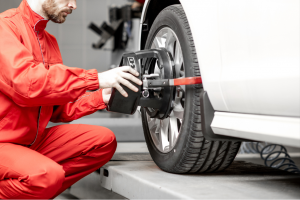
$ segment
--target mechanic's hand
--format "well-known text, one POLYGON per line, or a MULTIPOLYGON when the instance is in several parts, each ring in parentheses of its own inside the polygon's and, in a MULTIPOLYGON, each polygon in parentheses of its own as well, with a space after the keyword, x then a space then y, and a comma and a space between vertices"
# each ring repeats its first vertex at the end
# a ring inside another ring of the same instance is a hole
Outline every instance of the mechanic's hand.
POLYGON ((137 88, 132 84, 127 80, 129 80, 139 85, 142 85, 142 81, 136 77, 134 77, 139 75, 139 73, 135 70, 129 66, 125 66, 123 67, 119 67, 100 73, 98 73, 98 76, 100 88, 116 88, 124 97, 128 97, 128 93, 124 90, 120 84, 122 84, 127 87, 133 91, 138 92, 138 88, 137 88))
POLYGON ((141 7, 144 5, 138 2, 133 2, 132 6, 131 6, 133 10, 139 8, 137 7, 141 7))
POLYGON ((112 88, 105 88, 107 89, 103 89, 102 92, 102 97, 105 104, 108 104, 109 101, 111 96, 112 90, 112 88))

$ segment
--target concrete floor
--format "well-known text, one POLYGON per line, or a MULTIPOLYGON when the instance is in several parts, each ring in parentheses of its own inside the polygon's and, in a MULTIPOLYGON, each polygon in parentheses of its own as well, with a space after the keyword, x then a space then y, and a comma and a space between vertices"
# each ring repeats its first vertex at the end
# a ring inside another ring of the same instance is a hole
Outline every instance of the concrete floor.
POLYGON ((280 170, 267 167, 243 161, 234 161, 226 170, 217 173, 197 174, 173 174, 164 172, 158 168, 153 161, 132 161, 128 162, 120 161, 111 161, 104 166, 101 170, 101 185, 106 188, 124 196, 129 199, 299 199, 300 195, 300 176, 280 170), (105 176, 105 171, 107 172, 105 176))
MULTIPOLYGON (((268 191, 274 190, 274 192, 283 190, 288 192, 292 195, 288 198, 296 197, 294 196, 299 194, 294 191, 300 188, 299 176, 291 177, 297 179, 299 181, 293 181, 280 177, 282 174, 276 172, 272 174, 266 174, 266 171, 270 171, 265 167, 259 168, 261 172, 254 172, 250 170, 254 168, 252 164, 264 165, 258 154, 239 154, 235 160, 235 163, 242 161, 250 162, 248 163, 250 164, 237 167, 234 163, 231 167, 236 177, 233 177, 233 172, 229 172, 229 175, 225 173, 217 174, 220 177, 228 178, 227 183, 234 184, 234 181, 227 177, 231 177, 237 180, 243 180, 242 182, 249 180, 255 176, 260 176, 261 181, 251 181, 251 183, 256 184, 252 188, 260 189, 256 191, 262 192, 260 199, 272 198, 270 195, 263 194, 262 184, 273 185, 271 189, 269 185, 268 191), (280 187, 284 187, 284 189, 280 187)), ((99 173, 94 172, 76 183, 68 190, 61 194, 55 199, 126 199, 126 198, 102 187, 101 186, 99 173)), ((136 162, 151 162, 151 157, 147 151, 146 144, 144 143, 119 143, 118 148, 111 162, 125 162, 128 164, 136 162)), ((299 167, 300 165, 300 154, 292 151, 293 159, 299 167)), ((223 190, 224 194, 223 196, 225 199, 225 194, 231 195, 232 191, 232 186, 230 190, 223 190)), ((259 197, 254 195, 253 194, 250 198, 255 199, 259 197)), ((277 195, 278 198, 284 198, 284 195, 277 195)), ((211 182, 211 188, 215 185, 211 182)), ((207 179, 208 183, 211 179, 207 179)), ((300 199, 300 193, 298 198, 300 199)), ((247 198, 244 195, 243 198, 247 198)))

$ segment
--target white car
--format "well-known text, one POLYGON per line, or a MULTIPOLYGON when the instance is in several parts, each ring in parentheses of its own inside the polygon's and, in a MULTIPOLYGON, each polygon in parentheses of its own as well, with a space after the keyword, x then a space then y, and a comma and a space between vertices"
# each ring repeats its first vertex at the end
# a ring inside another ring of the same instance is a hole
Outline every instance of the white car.
MULTIPOLYGON (((176 88, 172 102, 172 109, 167 118, 161 120, 154 116, 155 109, 149 108, 141 108, 144 132, 148 148, 155 163, 163 170, 173 173, 197 173, 221 171, 228 167, 234 159, 239 149, 241 141, 263 141, 291 146, 300 147, 300 40, 299 26, 300 22, 299 8, 300 0, 150 0, 146 0, 141 20, 140 39, 140 49, 166 48, 172 55, 175 65, 174 78, 201 76, 203 81, 202 85, 183 86, 176 88)), ((162 70, 158 68, 156 62, 152 61, 147 73, 155 73, 164 78, 162 70)), ((160 97, 160 91, 151 91, 154 96, 160 97)))

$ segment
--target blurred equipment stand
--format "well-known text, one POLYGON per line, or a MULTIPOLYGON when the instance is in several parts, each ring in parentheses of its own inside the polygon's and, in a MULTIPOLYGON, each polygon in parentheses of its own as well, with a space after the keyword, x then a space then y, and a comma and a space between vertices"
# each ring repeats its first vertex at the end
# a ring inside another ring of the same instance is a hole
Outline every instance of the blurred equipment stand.
MULTIPOLYGON (((109 23, 105 22, 102 22, 102 25, 99 27, 92 22, 88 27, 102 38, 96 43, 92 45, 94 49, 105 49, 106 44, 111 38, 113 41, 113 43, 109 49, 113 51, 113 55, 115 53, 119 56, 119 50, 122 54, 126 51, 138 51, 138 39, 139 23, 142 12, 142 6, 136 6, 143 4, 138 4, 131 2, 121 7, 111 6, 109 9, 109 23)), ((113 62, 112 64, 120 64, 113 61, 119 61, 122 57, 117 56, 113 56, 112 60, 113 62)))
MULTIPOLYGON (((99 22, 102 24, 99 26, 95 23, 91 22, 88 28, 100 37, 100 38, 97 42, 92 44, 93 49, 98 50, 103 49, 101 50, 111 51, 110 69, 117 67, 119 67, 120 61, 124 53, 129 52, 134 52, 139 50, 139 30, 141 14, 142 14, 143 4, 140 3, 134 0, 124 0, 123 4, 118 1, 118 6, 115 5, 116 1, 111 0, 111 6, 109 6, 109 22, 99 22)), ((139 114, 132 116, 116 113, 110 113, 116 118, 139 118, 139 114)))

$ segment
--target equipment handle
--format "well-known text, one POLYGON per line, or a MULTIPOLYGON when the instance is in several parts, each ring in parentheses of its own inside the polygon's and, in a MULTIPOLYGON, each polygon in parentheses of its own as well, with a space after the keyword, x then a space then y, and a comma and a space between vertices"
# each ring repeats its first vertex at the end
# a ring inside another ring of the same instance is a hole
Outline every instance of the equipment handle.
MULTIPOLYGON (((149 88, 160 87, 174 86, 187 85, 202 84, 202 78, 200 77, 188 77, 186 78, 169 79, 153 80, 146 80, 147 81, 147 85, 149 88)), ((144 82, 145 85, 145 80, 144 82)))
POLYGON ((181 78, 175 79, 170 79, 170 86, 172 81, 173 80, 173 84, 174 86, 185 85, 201 84, 202 84, 202 78, 200 77, 190 77, 186 78, 181 78))

